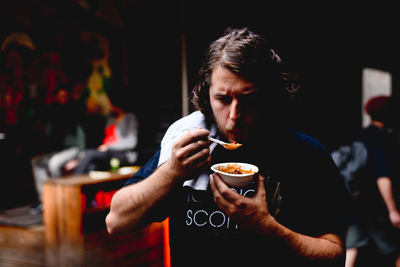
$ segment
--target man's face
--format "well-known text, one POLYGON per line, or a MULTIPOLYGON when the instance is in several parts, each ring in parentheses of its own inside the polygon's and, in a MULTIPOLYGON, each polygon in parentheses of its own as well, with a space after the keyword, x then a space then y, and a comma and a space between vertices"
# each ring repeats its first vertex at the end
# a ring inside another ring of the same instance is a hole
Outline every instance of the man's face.
POLYGON ((249 138, 256 125, 257 121, 259 106, 259 102, 257 98, 258 94, 258 90, 255 84, 237 75, 223 67, 218 67, 212 72, 212 76, 210 90, 210 102, 216 124, 220 132, 231 142, 241 142, 245 143, 249 138))

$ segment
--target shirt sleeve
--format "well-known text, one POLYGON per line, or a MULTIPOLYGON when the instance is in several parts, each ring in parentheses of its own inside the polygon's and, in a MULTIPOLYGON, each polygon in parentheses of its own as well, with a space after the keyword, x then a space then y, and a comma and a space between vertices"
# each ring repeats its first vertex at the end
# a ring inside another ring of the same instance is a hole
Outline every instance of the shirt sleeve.
POLYGON ((310 217, 315 224, 313 228, 314 234, 340 231, 356 221, 354 206, 350 193, 340 173, 329 154, 323 149, 319 149, 319 151, 314 159, 314 164, 315 171, 312 180, 315 186, 312 193, 313 197, 310 203, 310 217))
POLYGON ((146 178, 154 172, 154 171, 157 167, 160 155, 160 149, 158 149, 148 161, 140 168, 138 172, 137 172, 133 175, 125 182, 124 186, 130 185, 131 184, 136 183, 146 178))
POLYGON ((289 169, 282 169, 286 174, 286 180, 283 179, 281 189, 283 198, 280 212, 277 219, 288 228, 300 233, 312 236, 318 236, 325 233, 342 233, 346 227, 354 221, 354 211, 351 196, 330 154, 322 144, 313 140, 303 139, 299 147, 294 146, 292 152, 288 157, 293 164, 289 169))

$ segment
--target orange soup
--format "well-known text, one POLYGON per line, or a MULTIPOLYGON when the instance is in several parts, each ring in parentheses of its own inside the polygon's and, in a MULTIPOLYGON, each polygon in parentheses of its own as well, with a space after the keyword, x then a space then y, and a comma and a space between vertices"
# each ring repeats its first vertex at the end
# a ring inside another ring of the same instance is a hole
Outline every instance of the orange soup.
POLYGON ((224 172, 231 174, 251 174, 256 173, 250 169, 251 170, 243 170, 239 164, 227 164, 225 167, 221 166, 218 167, 218 170, 224 172))

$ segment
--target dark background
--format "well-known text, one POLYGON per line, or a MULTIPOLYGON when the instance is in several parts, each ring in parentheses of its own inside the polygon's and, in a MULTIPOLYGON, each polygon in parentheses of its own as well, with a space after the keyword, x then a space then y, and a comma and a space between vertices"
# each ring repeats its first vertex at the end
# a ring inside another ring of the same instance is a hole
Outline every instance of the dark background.
MULTIPOLYGON (((394 7, 377 2, 354 5, 333 1, 316 4, 293 3, 286 1, 275 3, 260 1, 200 1, 178 0, 166 1, 132 0, 75 0, 48 1, 30 0, 2 1, 0 5, 0 41, 12 31, 27 31, 40 49, 55 49, 64 55, 65 62, 71 69, 86 52, 74 41, 81 30, 99 32, 109 40, 111 49, 112 89, 121 100, 126 102, 129 110, 137 114, 141 123, 140 146, 147 158, 156 148, 168 125, 181 116, 181 33, 186 33, 187 67, 190 91, 195 82, 196 74, 208 44, 222 33, 227 26, 247 26, 270 37, 289 69, 299 75, 301 87, 292 126, 318 139, 330 149, 334 148, 349 136, 355 134, 361 128, 361 87, 362 69, 366 67, 381 69, 392 73, 394 99, 398 102, 399 59, 398 22, 394 7)), ((30 171, 27 161, 17 160, 3 168, 21 169, 25 165, 26 172, 11 171, 1 177, 3 185, 7 184, 19 204, 33 199, 30 171)))

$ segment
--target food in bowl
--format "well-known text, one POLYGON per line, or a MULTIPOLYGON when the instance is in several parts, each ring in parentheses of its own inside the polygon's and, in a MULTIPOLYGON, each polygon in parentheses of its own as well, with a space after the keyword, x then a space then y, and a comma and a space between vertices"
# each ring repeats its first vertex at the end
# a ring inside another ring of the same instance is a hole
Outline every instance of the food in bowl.
POLYGON ((232 174, 248 174, 255 173, 254 171, 250 169, 248 170, 242 169, 241 165, 237 163, 233 163, 233 164, 222 165, 216 166, 217 170, 227 173, 232 174))
POLYGON ((255 174, 258 173, 258 167, 252 164, 247 163, 235 162, 229 162, 223 163, 214 164, 211 168, 214 172, 219 174, 223 181, 227 184, 234 187, 244 187, 250 183, 253 179, 255 174))

